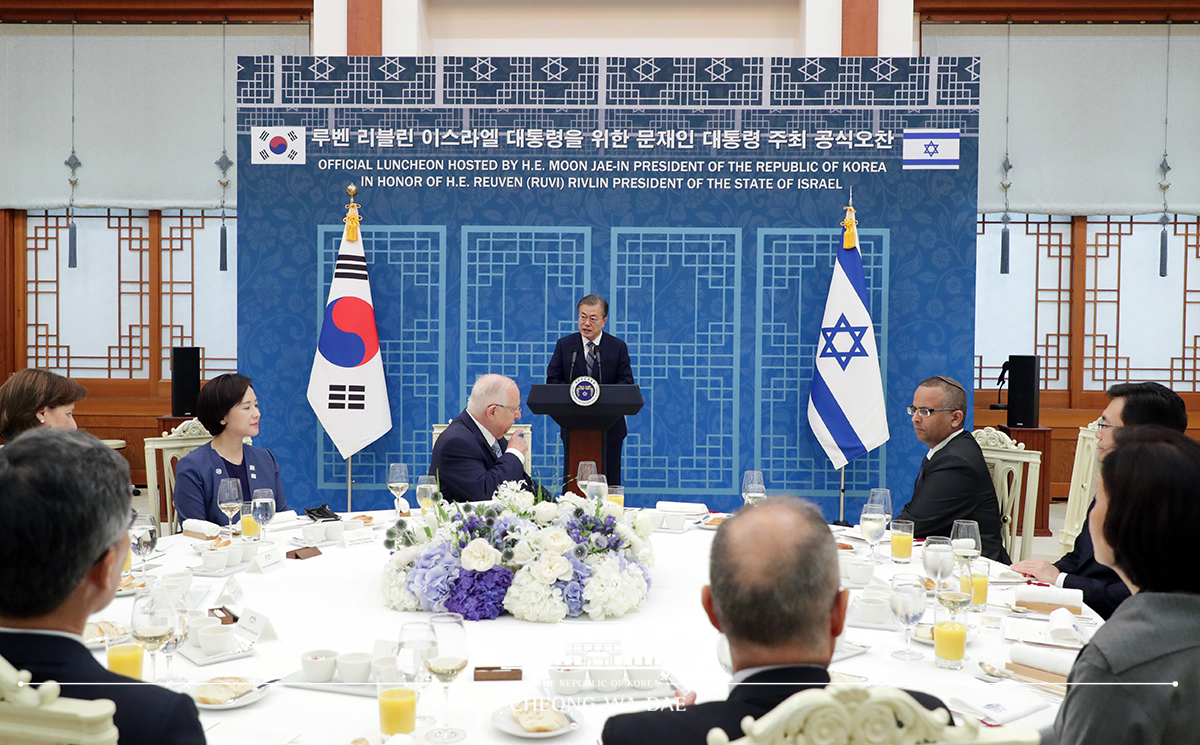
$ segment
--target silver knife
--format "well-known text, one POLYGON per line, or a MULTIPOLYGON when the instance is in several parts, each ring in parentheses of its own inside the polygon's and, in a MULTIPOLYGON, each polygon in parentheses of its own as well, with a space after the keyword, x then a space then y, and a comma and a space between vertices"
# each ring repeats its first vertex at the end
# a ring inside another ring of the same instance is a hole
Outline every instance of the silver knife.
POLYGON ((272 679, 274 680, 267 681, 244 692, 233 697, 225 703, 228 704, 248 696, 275 683, 280 682, 281 679, 272 679))

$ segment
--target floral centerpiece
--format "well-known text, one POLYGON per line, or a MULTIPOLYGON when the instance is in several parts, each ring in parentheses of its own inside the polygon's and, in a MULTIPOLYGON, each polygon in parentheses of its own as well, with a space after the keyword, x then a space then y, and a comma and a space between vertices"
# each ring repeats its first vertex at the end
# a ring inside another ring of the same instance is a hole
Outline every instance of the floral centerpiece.
POLYGON ((423 525, 402 518, 387 532, 386 546, 394 551, 383 572, 383 594, 387 605, 398 610, 452 611, 472 620, 493 619, 505 611, 522 620, 548 622, 587 614, 594 620, 617 617, 641 607, 651 584, 649 569, 654 561, 649 514, 642 512, 627 516, 621 506, 603 499, 590 500, 568 493, 556 501, 539 501, 516 482, 504 482, 489 503, 437 503, 427 514, 423 525))

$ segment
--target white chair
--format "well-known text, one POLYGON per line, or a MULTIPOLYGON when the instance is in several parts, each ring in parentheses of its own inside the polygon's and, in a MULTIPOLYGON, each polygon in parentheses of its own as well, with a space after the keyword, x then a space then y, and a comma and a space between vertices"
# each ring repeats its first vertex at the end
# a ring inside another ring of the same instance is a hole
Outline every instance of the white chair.
POLYGON ((1041 455, 1039 451, 1026 451, 1024 443, 1016 443, 1007 435, 990 426, 972 433, 980 446, 992 477, 999 502, 1002 523, 1001 530, 1003 545, 1014 562, 1032 556, 1040 471, 1041 455), (1017 537, 1016 523, 1018 506, 1023 500, 1023 515, 1019 555, 1015 548, 1017 537))
POLYGON ((28 685, 32 677, 28 671, 19 671, 0 656, 0 745, 115 745, 118 741, 118 731, 112 721, 116 706, 108 699, 84 700, 59 697, 60 686, 51 680, 36 687, 28 685))
POLYGON ((169 433, 164 432, 162 437, 146 438, 144 442, 147 480, 147 494, 149 514, 159 515, 160 500, 158 490, 157 467, 158 458, 161 453, 164 480, 162 491, 166 506, 166 521, 165 534, 172 534, 176 531, 177 525, 173 495, 175 484, 175 467, 178 461, 198 447, 212 440, 213 436, 207 430, 197 419, 194 418, 177 426, 169 433))
MULTIPOLYGON (((857 745, 861 743, 876 745, 913 745, 917 743, 1001 745, 1038 745, 1040 734, 1032 728, 1015 724, 985 728, 975 718, 967 717, 962 727, 949 726, 949 713, 943 709, 931 712, 902 690, 892 688, 839 685, 820 689, 809 689, 792 695, 758 720, 748 716, 741 721, 744 736, 732 741, 738 745, 857 745)), ((708 745, 730 745, 730 739, 722 728, 712 728, 706 738, 708 745)))
POLYGON ((1059 542, 1063 555, 1073 550, 1076 539, 1080 533, 1094 495, 1099 472, 1098 449, 1099 427, 1096 421, 1085 427, 1080 427, 1071 479, 1064 524, 1059 534, 1059 542))
MULTIPOLYGON (((510 438, 516 434, 521 434, 529 445, 529 450, 526 454, 524 466, 527 474, 532 475, 531 467, 534 453, 532 435, 532 425, 514 423, 505 435, 506 438, 510 438)), ((445 424, 435 423, 432 428, 432 439, 431 446, 436 442, 441 433, 445 431, 449 424, 445 424)))

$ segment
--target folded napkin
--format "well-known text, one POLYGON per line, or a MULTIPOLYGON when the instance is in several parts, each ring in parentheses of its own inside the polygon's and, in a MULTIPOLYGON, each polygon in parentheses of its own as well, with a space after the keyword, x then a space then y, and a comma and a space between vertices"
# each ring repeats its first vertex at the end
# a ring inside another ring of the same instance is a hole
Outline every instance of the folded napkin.
POLYGON ((217 536, 220 531, 220 526, 204 520, 196 519, 185 519, 182 524, 182 529, 183 533, 189 536, 199 538, 211 538, 217 536))
POLYGON ((988 723, 998 725, 1006 724, 1048 707, 1049 703, 1041 697, 1023 690, 1015 686, 994 686, 985 691, 971 691, 949 699, 948 703, 952 709, 968 714, 988 723))
POLYGON ((272 524, 279 524, 297 520, 297 513, 293 510, 286 510, 277 513, 271 521, 272 524))
POLYGON ((709 511, 706 505, 702 503, 662 501, 658 501, 655 508, 658 511, 665 513, 700 514, 707 514, 709 511))
POLYGON ((1086 643, 1090 638, 1091 634, 1084 631, 1077 621, 1075 616, 1066 608, 1060 608, 1049 613, 1049 636, 1054 641, 1069 644, 1079 644, 1086 643))
POLYGON ((1010 649, 1009 658, 1012 663, 1067 677, 1078 655, 1078 651, 1043 647, 1023 644, 1014 644, 1010 649))
POLYGON ((1032 585, 1028 585, 1015 588, 1016 604, 1023 605, 1035 609, 1053 610, 1055 608, 1069 608, 1081 611, 1083 604, 1083 590, 1032 585))

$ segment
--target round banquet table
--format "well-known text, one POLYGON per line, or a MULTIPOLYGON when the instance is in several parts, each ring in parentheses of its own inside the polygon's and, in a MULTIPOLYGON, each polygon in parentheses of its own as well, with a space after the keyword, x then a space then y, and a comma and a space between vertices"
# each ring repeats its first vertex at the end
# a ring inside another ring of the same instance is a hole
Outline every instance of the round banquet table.
MULTIPOLYGON (((695 527, 681 534, 655 533, 651 591, 641 609, 622 618, 595 622, 585 616, 553 624, 527 623, 506 615, 492 621, 466 622, 470 651, 469 669, 450 687, 451 724, 466 730, 468 742, 518 742, 518 738, 499 731, 490 722, 492 713, 508 704, 542 695, 548 667, 566 660, 569 643, 619 641, 624 658, 653 657, 685 687, 696 690, 700 701, 726 698, 729 678, 719 665, 715 651, 718 636, 700 606, 700 589, 707 581, 708 554, 713 532, 695 527), (520 666, 523 680, 476 682, 471 671, 476 666, 520 666)), ((233 575, 246 593, 234 612, 248 607, 270 619, 279 638, 257 642, 255 655, 200 667, 176 653, 171 672, 196 683, 225 674, 271 680, 299 671, 301 653, 327 647, 342 652, 372 652, 376 639, 395 644, 402 623, 428 618, 428 613, 395 611, 384 606, 381 591, 382 569, 389 556, 380 530, 375 544, 350 548, 324 547, 321 555, 305 560, 286 560, 280 568, 265 574, 242 572, 233 575)), ((256 742, 346 745, 357 737, 380 743, 378 708, 373 698, 274 685, 264 698, 238 709, 200 712, 210 743, 256 742)), ((927 691, 945 701, 977 695, 1003 698, 1006 691, 1028 698, 1030 690, 1012 682, 986 683, 975 678, 979 659, 1003 668, 1011 644, 998 633, 979 631, 967 648, 968 661, 960 672, 935 669, 932 647, 912 643, 926 658, 906 663, 890 656, 905 643, 902 632, 846 627, 843 638, 871 647, 867 653, 831 664, 830 670, 866 678, 868 683, 927 691)), ((555 738, 555 742, 596 743, 608 715, 668 705, 667 700, 579 705, 580 729, 555 738)), ((191 538, 178 534, 159 541, 163 553, 149 573, 159 575, 201 564, 191 538)), ((133 598, 121 596, 94 617, 128 625, 133 598)), ((443 702, 440 685, 434 683, 421 697, 418 713, 441 717, 443 702)), ((1050 700, 1048 706, 1017 721, 1038 729, 1052 723, 1059 703, 1050 700)), ((887 561, 875 571, 876 581, 885 582, 897 571, 922 572, 918 550, 911 565, 899 566, 887 561)), ((209 607, 226 579, 195 577, 193 589, 210 588, 197 606, 209 607)), ((299 530, 268 530, 268 540, 288 550, 299 530)), ((990 601, 1011 603, 1013 591, 992 588, 990 601)), ((375 512, 376 522, 390 520, 391 512, 375 512)), ((980 613, 971 613, 969 623, 979 623, 980 613)), ((924 620, 931 620, 933 600, 924 620)))

